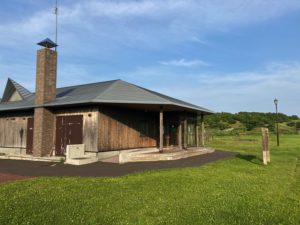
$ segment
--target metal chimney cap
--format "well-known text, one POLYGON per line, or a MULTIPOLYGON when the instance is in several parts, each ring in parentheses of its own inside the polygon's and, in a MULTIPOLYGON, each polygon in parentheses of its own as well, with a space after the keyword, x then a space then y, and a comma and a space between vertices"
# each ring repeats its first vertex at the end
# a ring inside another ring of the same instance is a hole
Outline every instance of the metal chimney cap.
POLYGON ((48 38, 47 38, 42 41, 38 43, 37 44, 46 48, 50 48, 49 49, 59 46, 57 44, 50 39, 48 38))

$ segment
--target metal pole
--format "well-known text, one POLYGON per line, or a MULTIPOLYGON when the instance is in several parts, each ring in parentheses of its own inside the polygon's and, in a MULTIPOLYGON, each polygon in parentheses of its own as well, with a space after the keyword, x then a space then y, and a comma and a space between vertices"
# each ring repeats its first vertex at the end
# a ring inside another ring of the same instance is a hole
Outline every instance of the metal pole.
POLYGON ((278 108, 277 103, 275 104, 276 108, 276 126, 277 140, 277 145, 278 147, 280 143, 279 142, 279 133, 278 118, 278 108))
POLYGON ((279 133, 278 118, 278 99, 275 98, 274 101, 276 112, 276 130, 277 142, 277 146, 279 146, 279 133))
MULTIPOLYGON (((55 35, 55 41, 56 45, 57 43, 58 39, 57 41, 58 31, 58 5, 57 0, 56 1, 55 10, 56 20, 55 35)), ((57 47, 55 47, 55 51, 57 51, 57 47)))

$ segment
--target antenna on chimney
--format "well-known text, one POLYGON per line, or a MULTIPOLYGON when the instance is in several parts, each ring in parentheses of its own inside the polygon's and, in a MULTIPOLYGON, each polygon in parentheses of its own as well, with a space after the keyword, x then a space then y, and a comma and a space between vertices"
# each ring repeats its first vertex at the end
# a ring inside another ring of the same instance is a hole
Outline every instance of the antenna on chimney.
MULTIPOLYGON (((55 33, 55 42, 57 45, 58 41, 57 43, 58 28, 58 4, 57 0, 56 1, 55 8, 54 9, 54 13, 56 18, 55 33)), ((57 49, 57 47, 55 47, 55 52, 57 49)))

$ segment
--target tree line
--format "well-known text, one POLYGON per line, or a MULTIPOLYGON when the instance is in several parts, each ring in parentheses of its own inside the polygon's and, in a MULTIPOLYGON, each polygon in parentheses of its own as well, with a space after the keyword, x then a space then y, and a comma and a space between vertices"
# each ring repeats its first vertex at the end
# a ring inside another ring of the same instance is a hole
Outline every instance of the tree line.
POLYGON ((274 131, 277 119, 279 123, 284 123, 288 126, 296 129, 300 129, 300 124, 299 117, 296 115, 289 116, 282 113, 278 113, 278 119, 276 113, 270 113, 250 112, 246 112, 232 113, 222 112, 218 113, 208 116, 207 115, 205 119, 206 127, 208 128, 220 130, 233 129, 231 128, 241 129, 245 129, 246 131, 250 131, 256 128, 263 127, 267 127, 270 131, 274 131))

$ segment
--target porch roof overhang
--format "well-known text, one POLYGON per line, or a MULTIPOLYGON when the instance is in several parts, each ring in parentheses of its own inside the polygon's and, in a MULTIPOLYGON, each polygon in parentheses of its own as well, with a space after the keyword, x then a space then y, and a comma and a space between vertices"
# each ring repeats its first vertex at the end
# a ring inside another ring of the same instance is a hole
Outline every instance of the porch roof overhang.
POLYGON ((88 106, 86 105, 93 106, 115 106, 134 109, 150 111, 159 111, 162 106, 164 111, 185 111, 198 113, 202 113, 206 115, 214 114, 214 112, 204 108, 192 107, 186 107, 179 104, 178 105, 174 104, 163 104, 156 102, 146 102, 148 103, 140 102, 129 102, 121 101, 123 102, 114 101, 116 102, 108 101, 104 101, 100 102, 74 102, 66 104, 61 103, 55 104, 51 103, 42 105, 35 107, 59 108, 66 107, 73 107, 88 106))
POLYGON ((20 106, 16 105, 8 105, 4 109, 0 108, 0 112, 19 111, 24 111, 33 110, 36 108, 40 108, 42 107, 55 109, 56 108, 80 107, 91 106, 99 106, 97 107, 106 106, 114 106, 127 108, 141 110, 157 112, 159 112, 162 106, 164 111, 181 111, 192 112, 200 114, 207 115, 214 114, 214 112, 209 110, 203 109, 199 109, 195 107, 191 107, 189 108, 179 105, 166 104, 154 103, 156 102, 146 104, 141 102, 133 102, 135 103, 129 102, 71 102, 67 104, 63 103, 56 103, 58 104, 51 103, 40 105, 28 105, 24 106, 24 105, 20 106))

